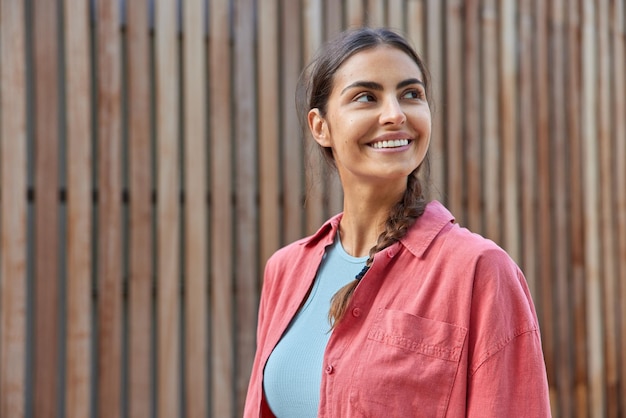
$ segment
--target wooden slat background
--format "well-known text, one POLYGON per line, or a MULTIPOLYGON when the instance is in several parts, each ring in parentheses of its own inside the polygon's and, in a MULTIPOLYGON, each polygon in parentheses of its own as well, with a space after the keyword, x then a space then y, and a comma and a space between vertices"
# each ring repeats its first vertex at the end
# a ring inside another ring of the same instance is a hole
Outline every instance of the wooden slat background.
POLYGON ((93 374, 91 366, 94 329, 92 322, 92 275, 95 270, 91 262, 94 219, 91 215, 93 209, 92 194, 92 162, 94 150, 91 140, 84 140, 92 135, 92 116, 90 108, 92 98, 89 29, 89 8, 85 2, 78 0, 65 0, 62 6, 65 25, 65 92, 66 96, 65 121, 66 130, 67 218, 73 220, 67 224, 67 242, 66 246, 67 272, 65 288, 65 352, 62 357, 65 366, 57 371, 61 376, 65 371, 65 379, 59 401, 59 405, 65 405, 65 417, 74 418, 89 416, 93 374))
POLYGON ((277 248, 314 231, 324 219, 341 210, 341 187, 301 134, 294 105, 295 86, 301 69, 322 42, 348 26, 390 26, 403 31, 423 55, 431 72, 434 107, 431 149, 432 195, 450 206, 461 224, 492 239, 507 249, 525 271, 540 319, 554 417, 626 417, 626 0, 194 0, 0 1, 0 417, 240 417, 255 343, 256 312, 265 261, 277 248))

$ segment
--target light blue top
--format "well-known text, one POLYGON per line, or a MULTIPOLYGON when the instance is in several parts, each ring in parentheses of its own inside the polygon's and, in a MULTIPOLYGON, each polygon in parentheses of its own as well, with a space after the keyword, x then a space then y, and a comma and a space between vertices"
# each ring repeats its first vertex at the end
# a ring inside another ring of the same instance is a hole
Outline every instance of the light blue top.
POLYGON ((339 289, 354 279, 364 266, 368 257, 353 257, 346 253, 338 237, 332 245, 328 247, 319 269, 308 299, 295 317, 271 354, 264 369, 263 385, 266 399, 271 410, 277 418, 296 418, 317 417, 319 404, 324 352, 331 334, 328 316, 331 298, 339 289))

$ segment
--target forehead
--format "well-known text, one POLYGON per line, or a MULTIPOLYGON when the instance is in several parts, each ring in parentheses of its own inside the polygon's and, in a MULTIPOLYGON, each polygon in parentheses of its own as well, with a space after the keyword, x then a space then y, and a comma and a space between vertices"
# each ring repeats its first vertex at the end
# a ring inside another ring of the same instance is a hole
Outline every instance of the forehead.
POLYGON ((357 52, 346 60, 339 68, 335 74, 334 83, 334 88, 342 88, 356 81, 375 81, 383 84, 387 81, 395 86, 397 81, 413 78, 423 81, 423 76, 416 62, 408 55, 403 51, 394 47, 383 45, 357 52))

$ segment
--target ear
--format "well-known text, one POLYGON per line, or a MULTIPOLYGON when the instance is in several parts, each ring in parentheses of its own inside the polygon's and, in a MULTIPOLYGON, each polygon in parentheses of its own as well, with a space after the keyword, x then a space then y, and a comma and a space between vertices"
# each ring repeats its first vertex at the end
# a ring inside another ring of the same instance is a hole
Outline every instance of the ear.
POLYGON ((310 131, 313 137, 318 144, 323 147, 330 147, 331 145, 330 137, 327 123, 317 108, 309 110, 308 117, 308 122, 310 131))

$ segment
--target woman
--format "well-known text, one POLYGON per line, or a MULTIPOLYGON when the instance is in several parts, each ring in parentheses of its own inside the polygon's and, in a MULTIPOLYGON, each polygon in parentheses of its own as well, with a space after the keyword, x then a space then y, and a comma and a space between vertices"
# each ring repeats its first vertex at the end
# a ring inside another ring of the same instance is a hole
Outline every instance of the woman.
POLYGON ((302 112, 314 140, 338 172, 344 192, 344 212, 330 219, 313 235, 280 249, 267 263, 260 306, 256 353, 245 408, 245 417, 470 417, 541 417, 550 416, 547 381, 536 314, 523 274, 505 252, 493 243, 458 226, 449 212, 437 201, 426 203, 421 182, 426 176, 431 127, 427 72, 420 58, 402 37, 388 29, 364 29, 346 31, 323 49, 302 78, 299 90, 304 97, 302 112))

